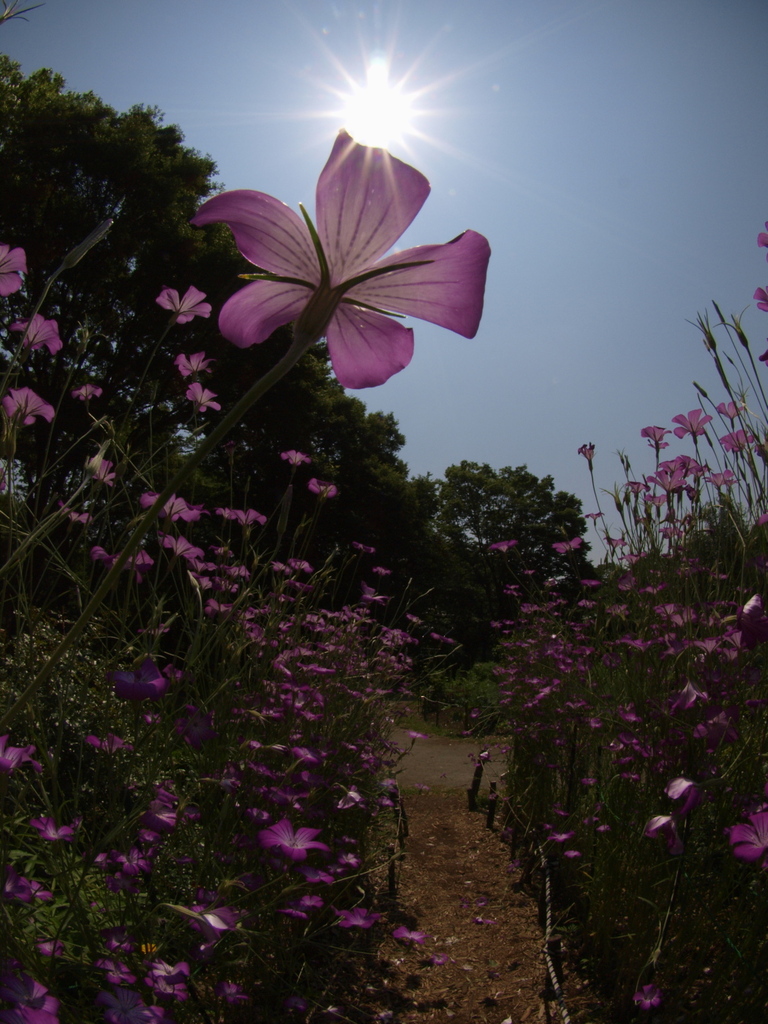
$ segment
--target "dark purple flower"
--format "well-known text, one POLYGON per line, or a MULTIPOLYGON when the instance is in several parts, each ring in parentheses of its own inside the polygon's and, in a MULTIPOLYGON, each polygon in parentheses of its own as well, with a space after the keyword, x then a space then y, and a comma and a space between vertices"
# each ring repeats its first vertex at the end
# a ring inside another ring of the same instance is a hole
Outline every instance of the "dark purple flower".
POLYGON ((22 876, 20 876, 12 866, 9 864, 5 866, 4 875, 0 889, 0 899, 25 903, 30 903, 34 895, 33 887, 28 880, 22 876))
POLYGON ((652 984, 647 984, 634 994, 633 999, 640 1009, 653 1009, 657 1007, 661 1004, 663 996, 662 991, 656 986, 652 984))
POLYGON ((341 927, 346 928, 359 927, 365 929, 370 928, 376 921, 380 919, 381 914, 372 912, 362 907, 359 907, 352 910, 336 910, 339 918, 336 923, 341 927))
POLYGON ((216 943, 226 932, 235 930, 241 915, 237 910, 227 907, 197 907, 192 914, 192 927, 202 932, 208 944, 216 943))
POLYGON ((110 992, 102 991, 96 996, 95 1003, 104 1007, 104 1018, 107 1024, 156 1024, 157 1016, 143 1001, 137 993, 130 989, 119 987, 110 992))
POLYGON ((123 926, 118 926, 101 930, 100 934, 104 940, 105 946, 110 952, 124 952, 129 953, 135 950, 135 942, 128 933, 127 929, 123 926))
POLYGON ((141 818, 142 825, 156 833, 171 832, 176 827, 177 817, 175 810, 162 800, 156 800, 151 802, 148 809, 141 818))
POLYGON ((338 493, 338 489, 334 484, 316 479, 311 477, 307 485, 309 490, 324 499, 336 497, 338 493))
POLYGON ((106 979, 108 983, 115 985, 128 985, 133 984, 136 980, 136 975, 131 972, 127 965, 120 961, 110 958, 101 958, 95 961, 94 966, 106 972, 106 979))
POLYGON ((764 613, 762 597, 755 594, 737 613, 737 628, 740 632, 740 646, 750 650, 755 648, 757 644, 768 640, 768 618, 764 613))
POLYGON ((669 815, 659 815, 651 818, 647 824, 644 833, 645 837, 654 837, 661 834, 665 837, 670 854, 675 855, 683 854, 684 846, 678 835, 675 821, 673 817, 669 815))
POLYGON ((128 751, 134 750, 133 745, 124 741, 119 737, 113 733, 107 733, 106 737, 102 740, 94 735, 88 735, 85 741, 96 749, 105 750, 111 753, 122 748, 128 751))
POLYGON ((189 963, 181 962, 171 965, 161 959, 150 963, 148 973, 144 980, 145 984, 152 988, 156 995, 171 996, 180 1001, 185 1001, 188 995, 186 985, 190 972, 189 963))
MULTIPOLYGON (((48 995, 48 989, 25 973, 17 974, 5 973, 0 976, 0 998, 11 1002, 24 1011, 40 1011, 55 1016, 59 1007, 59 1001, 52 996, 48 995)), ((23 1019, 31 1024, 35 1024, 34 1015, 24 1012, 23 1019)))
POLYGON ((178 718, 175 722, 175 730, 180 735, 195 749, 201 749, 203 742, 215 738, 218 734, 212 727, 213 716, 202 712, 192 705, 186 705, 188 717, 178 718))
POLYGON ((731 827, 729 840, 733 847, 733 853, 736 858, 750 862, 754 862, 768 853, 768 812, 763 811, 749 816, 750 824, 739 824, 731 827))
POLYGON ((149 699, 157 702, 163 697, 170 687, 170 680, 162 674, 151 658, 147 657, 138 670, 133 672, 123 671, 114 671, 107 674, 108 681, 114 683, 114 692, 120 699, 137 700, 149 699))
POLYGON ((30 825, 35 828, 43 839, 50 841, 64 840, 68 842, 72 841, 74 837, 74 828, 65 825, 58 827, 53 818, 50 817, 30 819, 30 825))
POLYGON ((286 998, 283 1002, 283 1008, 289 1011, 294 1011, 302 1013, 308 1009, 309 1005, 308 1001, 300 996, 293 995, 286 998))
POLYGON ((45 956, 58 957, 63 955, 64 951, 64 945, 60 940, 51 939, 47 940, 40 940, 35 944, 40 953, 45 956))
POLYGON ((251 1001, 251 997, 238 985, 231 982, 223 981, 216 984, 214 991, 216 995, 224 999, 228 1004, 233 1005, 247 1003, 251 1001))
POLYGON ((677 811, 678 816, 683 817, 700 804, 703 798, 701 788, 694 782, 683 777, 679 777, 670 781, 665 788, 665 792, 672 800, 683 799, 683 803, 677 811))
POLYGON ((23 748, 15 747, 8 745, 9 734, 0 737, 0 774, 11 775, 20 765, 29 762, 37 773, 42 772, 42 767, 39 762, 33 759, 31 755, 35 750, 34 744, 23 748))
MULTIPOLYGON (((143 575, 155 562, 146 551, 139 551, 127 560, 123 567, 125 570, 134 571, 138 583, 142 583, 143 575)), ((111 569, 119 557, 120 552, 110 555, 101 545, 94 545, 90 551, 90 558, 95 561, 102 561, 107 569, 111 569)))

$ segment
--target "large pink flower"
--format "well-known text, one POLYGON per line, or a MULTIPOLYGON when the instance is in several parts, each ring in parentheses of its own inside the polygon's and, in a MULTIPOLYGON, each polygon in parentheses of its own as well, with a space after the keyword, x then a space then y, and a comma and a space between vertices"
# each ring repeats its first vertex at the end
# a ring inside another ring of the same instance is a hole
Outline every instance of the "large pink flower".
POLYGON ((251 190, 229 191, 205 201, 191 223, 200 226, 215 222, 227 222, 242 255, 262 271, 223 306, 218 323, 225 338, 242 348, 265 341, 277 327, 295 320, 294 334, 316 340, 325 335, 335 375, 345 387, 358 388, 379 385, 411 362, 414 333, 386 313, 415 316, 473 338, 480 323, 490 246, 484 236, 468 230, 446 244, 415 247, 384 257, 423 206, 431 187, 423 175, 383 150, 361 146, 341 131, 316 188, 317 228, 274 197, 251 190))
POLYGON ((5 297, 19 290, 22 285, 20 274, 27 272, 26 257, 24 250, 20 248, 13 248, 5 244, 0 244, 0 296, 5 297))

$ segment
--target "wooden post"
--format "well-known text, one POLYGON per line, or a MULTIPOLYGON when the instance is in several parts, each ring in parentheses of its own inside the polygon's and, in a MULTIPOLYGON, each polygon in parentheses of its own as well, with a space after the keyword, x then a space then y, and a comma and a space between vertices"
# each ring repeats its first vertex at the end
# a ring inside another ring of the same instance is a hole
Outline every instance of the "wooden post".
POLYGON ((496 790, 497 784, 494 780, 490 784, 490 789, 486 825, 487 829, 493 829, 495 815, 497 808, 498 795, 496 790))
POLYGON ((483 765, 482 761, 477 761, 474 772, 473 780, 470 789, 467 789, 469 809, 473 813, 477 808, 477 798, 482 780, 483 770, 483 765))

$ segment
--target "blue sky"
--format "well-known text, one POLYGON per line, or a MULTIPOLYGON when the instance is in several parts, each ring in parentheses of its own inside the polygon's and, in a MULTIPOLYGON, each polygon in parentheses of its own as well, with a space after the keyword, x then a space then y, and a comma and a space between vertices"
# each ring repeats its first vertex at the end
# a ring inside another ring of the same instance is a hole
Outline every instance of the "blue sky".
POLYGON ((365 80, 367 61, 381 56, 414 103, 414 131, 389 147, 428 176, 433 193, 400 245, 447 241, 468 227, 486 234, 492 247, 483 323, 472 341, 415 320, 416 352, 411 366, 382 387, 358 393, 370 409, 394 412, 407 439, 404 456, 412 472, 439 474, 462 459, 528 468, 583 498, 585 513, 596 508, 579 444, 595 442, 597 484, 609 489, 621 475, 615 450, 627 451, 637 474, 652 471, 652 454, 638 432, 698 406, 694 378, 718 401, 723 397, 696 328, 690 323, 714 298, 726 312, 740 312, 758 355, 765 347, 768 315, 754 309, 753 291, 768 284, 768 267, 754 240, 768 218, 768 5, 762 0, 361 0, 132 0, 47 0, 43 7, 0 27, 0 46, 28 72, 44 65, 62 73, 73 91, 93 91, 121 111, 136 103, 157 106, 183 130, 187 144, 214 157, 223 186, 263 190, 290 204, 313 204, 315 183, 342 120, 340 95, 365 80))

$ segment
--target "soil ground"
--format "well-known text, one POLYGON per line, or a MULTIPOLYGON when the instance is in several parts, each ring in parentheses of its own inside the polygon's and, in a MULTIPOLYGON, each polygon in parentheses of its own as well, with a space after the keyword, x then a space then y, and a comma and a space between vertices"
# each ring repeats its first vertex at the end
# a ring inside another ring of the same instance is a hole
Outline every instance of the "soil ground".
MULTIPOLYGON (((365 1003, 370 1018, 391 1024, 446 1022, 453 1024, 518 1024, 527 1021, 560 1021, 558 1008, 546 986, 543 940, 534 891, 519 885, 524 867, 510 860, 510 848, 501 840, 498 827, 488 830, 485 813, 469 812, 466 792, 472 781, 475 759, 483 748, 478 741, 437 737, 412 741, 409 734, 399 729, 392 738, 407 752, 398 777, 404 801, 408 829, 404 858, 399 863, 396 898, 392 900, 378 953, 368 973, 365 1003), (421 943, 394 940, 391 932, 400 925, 426 935, 421 943)), ((592 1021, 589 994, 567 970, 562 989, 572 1023, 592 1021)), ((505 759, 491 748, 491 761, 486 764, 481 792, 487 797, 490 781, 500 781, 505 759)))

